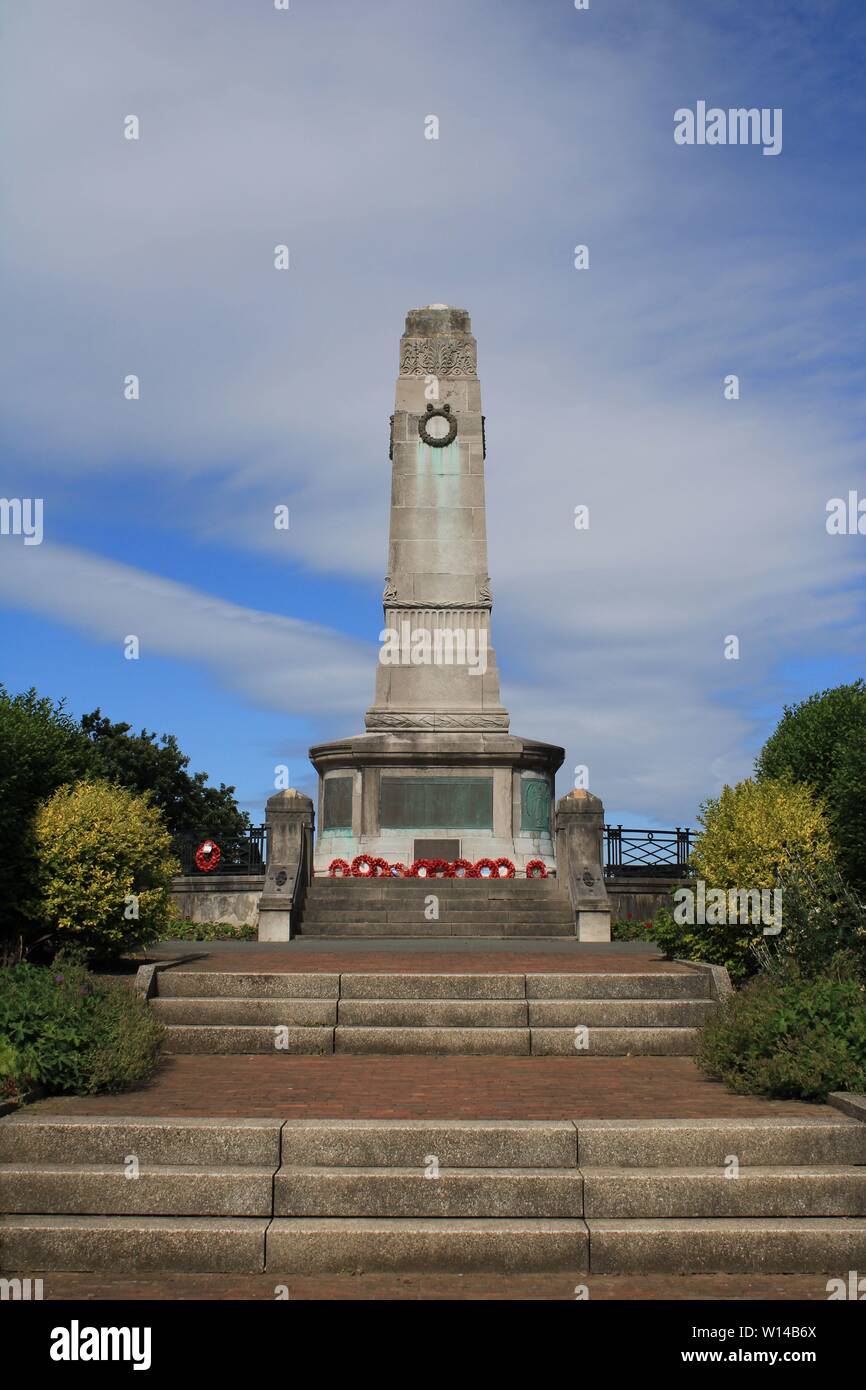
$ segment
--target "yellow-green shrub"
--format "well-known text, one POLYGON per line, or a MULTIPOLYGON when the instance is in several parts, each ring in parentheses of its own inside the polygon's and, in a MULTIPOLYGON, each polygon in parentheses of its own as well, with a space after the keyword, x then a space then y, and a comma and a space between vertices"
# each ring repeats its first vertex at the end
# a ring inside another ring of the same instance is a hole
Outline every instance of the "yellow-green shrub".
POLYGON ((712 887, 754 889, 774 887, 776 868, 783 870, 795 860, 808 866, 831 859, 831 842, 823 803, 805 784, 769 779, 759 782, 747 779, 733 787, 725 786, 719 798, 708 799, 701 808, 698 820, 703 829, 697 834, 691 860, 697 876, 712 887))
POLYGON ((171 915, 168 892, 172 877, 180 871, 171 851, 171 839, 158 810, 151 805, 148 797, 108 783, 84 780, 57 790, 38 810, 35 822, 37 862, 37 894, 33 915, 62 941, 79 941, 92 955, 109 956, 156 939, 171 915))

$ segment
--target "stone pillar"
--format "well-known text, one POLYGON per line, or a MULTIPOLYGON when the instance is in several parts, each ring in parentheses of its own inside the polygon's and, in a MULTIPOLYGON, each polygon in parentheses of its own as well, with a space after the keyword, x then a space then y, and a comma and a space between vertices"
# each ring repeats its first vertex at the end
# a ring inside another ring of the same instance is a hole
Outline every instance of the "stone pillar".
POLYGON ((488 567, 484 481, 486 443, 476 363, 476 345, 467 311, 441 303, 409 311, 400 345, 399 370, 391 428, 392 481, 388 565, 383 596, 384 629, 396 635, 390 659, 377 665, 375 702, 365 717, 367 731, 509 731, 509 717, 501 702, 498 671, 490 631, 492 596, 488 567))
POLYGON ((293 789, 287 789, 269 797, 266 809, 266 824, 269 832, 267 872, 259 907, 258 939, 262 941, 289 941, 302 904, 307 884, 311 880, 313 860, 312 846, 314 819, 313 803, 309 797, 293 789))
POLYGON ((604 810, 601 799, 586 790, 575 790, 557 802, 555 816, 557 874, 568 892, 575 912, 578 938, 582 941, 607 941, 611 940, 609 900, 603 874, 602 849, 604 810))

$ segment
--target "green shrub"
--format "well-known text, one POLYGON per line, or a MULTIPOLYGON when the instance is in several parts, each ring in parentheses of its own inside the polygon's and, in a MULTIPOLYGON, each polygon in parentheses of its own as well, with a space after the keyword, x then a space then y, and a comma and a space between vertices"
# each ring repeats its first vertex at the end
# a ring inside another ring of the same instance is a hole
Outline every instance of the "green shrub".
POLYGON ((786 967, 761 974, 728 999, 702 1031, 696 1061, 708 1076, 722 1080, 737 1093, 822 1101, 831 1090, 866 1091, 866 992, 848 956, 838 956, 824 975, 807 977, 792 960, 786 967))
POLYGON ((859 978, 866 981, 866 906, 834 864, 819 864, 810 869, 798 861, 781 874, 783 931, 777 942, 780 954, 794 958, 804 973, 820 974, 840 951, 847 953, 859 978))
POLYGON ((0 970, 0 1074, 6 1091, 22 1092, 37 1084, 53 1092, 123 1091, 148 1079, 157 1065, 164 1029, 143 998, 125 984, 90 975, 83 964, 72 956, 59 954, 52 966, 35 966, 25 962, 0 970))
POLYGON ((91 954, 108 957, 157 939, 171 915, 169 892, 172 877, 179 871, 161 815, 148 798, 109 783, 81 781, 58 789, 36 814, 35 836, 38 859, 38 897, 32 911, 48 931, 78 942, 91 954))
POLYGON ((33 896, 36 879, 36 853, 33 838, 33 820, 38 804, 59 786, 82 774, 87 750, 82 733, 61 702, 39 697, 34 689, 13 697, 0 685, 0 905, 0 928, 11 952, 13 940, 33 932, 26 909, 33 896))
POLYGON ((762 939, 762 926, 747 924, 679 924, 670 909, 662 908, 656 913, 651 931, 646 935, 660 950, 666 959, 681 958, 726 966, 733 981, 741 981, 754 974, 759 966, 753 952, 756 942, 762 939))
POLYGON ((180 918, 172 920, 161 930, 159 940, 216 941, 227 940, 257 940, 257 931, 255 926, 246 924, 240 925, 224 922, 194 922, 180 918))

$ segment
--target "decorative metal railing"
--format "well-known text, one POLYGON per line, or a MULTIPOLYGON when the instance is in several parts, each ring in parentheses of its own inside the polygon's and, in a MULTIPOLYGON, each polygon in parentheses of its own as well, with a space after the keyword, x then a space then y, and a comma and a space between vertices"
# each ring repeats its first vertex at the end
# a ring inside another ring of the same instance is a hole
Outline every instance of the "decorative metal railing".
POLYGON ((198 875, 204 878, 219 875, 256 875, 265 873, 268 850, 268 825, 250 826, 245 835, 227 839, 217 836, 213 837, 204 831, 196 836, 187 836, 175 841, 175 852, 180 860, 182 875, 198 875), (195 857, 197 848, 210 838, 220 847, 220 859, 214 868, 203 870, 197 866, 195 857))
POLYGON ((604 825, 605 878, 632 877, 669 877, 673 875, 688 875, 690 871, 689 862, 692 846, 690 828, 677 827, 671 830, 653 830, 626 828, 619 825, 604 825))

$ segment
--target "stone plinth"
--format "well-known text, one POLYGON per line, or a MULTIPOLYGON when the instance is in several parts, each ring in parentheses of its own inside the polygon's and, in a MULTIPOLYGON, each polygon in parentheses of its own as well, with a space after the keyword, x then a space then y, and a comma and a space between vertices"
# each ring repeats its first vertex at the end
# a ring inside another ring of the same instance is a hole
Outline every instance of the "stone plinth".
POLYGON ((568 892, 576 914, 578 938, 585 941, 607 941, 611 940, 610 921, 610 906, 603 873, 602 856, 604 809, 600 798, 585 790, 575 790, 557 802, 555 816, 557 873, 568 892))
POLYGON ((293 917, 298 913, 309 876, 313 850, 312 844, 314 819, 313 804, 309 797, 293 789, 287 789, 270 797, 267 802, 266 819, 269 835, 267 868, 262 896, 259 901, 258 936, 259 941, 285 941, 291 938, 293 917))

